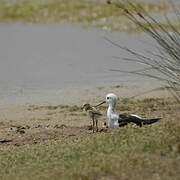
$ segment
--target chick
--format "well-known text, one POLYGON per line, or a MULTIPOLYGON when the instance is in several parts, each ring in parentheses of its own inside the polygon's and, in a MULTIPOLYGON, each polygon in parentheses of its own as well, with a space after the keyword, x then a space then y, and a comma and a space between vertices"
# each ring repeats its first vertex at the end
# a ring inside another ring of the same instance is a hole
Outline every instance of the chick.
POLYGON ((102 115, 95 107, 90 105, 91 104, 84 104, 82 108, 83 110, 87 112, 88 116, 92 119, 93 123, 92 129, 93 127, 93 134, 95 132, 95 128, 97 133, 98 131, 98 119, 101 115, 102 117, 102 115))

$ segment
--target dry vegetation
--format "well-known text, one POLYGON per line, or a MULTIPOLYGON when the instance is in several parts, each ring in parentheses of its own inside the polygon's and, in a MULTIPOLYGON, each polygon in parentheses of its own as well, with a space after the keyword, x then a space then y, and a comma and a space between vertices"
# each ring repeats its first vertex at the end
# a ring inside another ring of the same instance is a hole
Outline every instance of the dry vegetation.
MULTIPOLYGON (((54 1, 46 0, 19 0, 12 3, 7 3, 7 1, 0 1, 0 22, 13 22, 36 23, 57 23, 61 22, 74 23, 80 23, 87 26, 99 27, 106 30, 116 30, 131 31, 137 30, 137 26, 133 24, 123 15, 123 11, 117 10, 117 7, 113 5, 108 5, 104 2, 95 1, 79 0, 73 1, 75 0, 52 0, 54 1)), ((169 10, 169 5, 164 3, 143 3, 141 2, 141 6, 147 11, 151 13, 157 13, 164 12, 169 10)), ((132 8, 127 3, 126 5, 127 9, 131 10, 132 8)), ((137 7, 140 3, 134 2, 137 7)))
MULTIPOLYGON (((150 180, 157 179, 170 180, 168 179, 178 180, 180 173, 180 135, 179 106, 172 98, 162 99, 149 98, 141 100, 133 100, 121 99, 121 103, 118 107, 118 111, 125 112, 137 113, 143 116, 150 117, 163 117, 160 122, 151 126, 146 126, 141 128, 132 126, 125 127, 115 130, 110 130, 106 132, 101 132, 93 134, 87 127, 89 123, 87 116, 76 106, 66 106, 62 105, 54 106, 38 106, 40 105, 25 106, 20 109, 22 116, 16 116, 16 119, 4 114, 7 120, 1 119, 1 136, 10 142, 1 142, 0 149, 0 179, 15 179, 19 180, 34 179, 125 179, 139 180, 144 179, 150 180)), ((106 106, 100 108, 104 115, 106 106)), ((13 113, 18 113, 16 108, 13 113)), ((102 119, 105 120, 105 115, 102 119)), ((9 109, 12 113, 14 111, 9 109)))
MULTIPOLYGON (((152 45, 156 48, 157 52, 154 51, 144 50, 144 53, 140 53, 136 50, 131 49, 127 47, 122 46, 108 39, 107 40, 117 47, 129 54, 131 58, 119 58, 120 60, 124 60, 128 62, 134 62, 138 64, 143 64, 145 68, 138 71, 127 71, 126 73, 134 74, 144 76, 158 80, 165 83, 171 93, 176 100, 180 103, 180 53, 179 49, 180 45, 180 35, 179 30, 177 26, 173 24, 174 20, 168 18, 168 16, 165 16, 167 26, 161 23, 155 18, 145 10, 143 8, 140 4, 138 7, 133 3, 131 1, 122 1, 122 3, 115 4, 121 11, 123 10, 125 15, 130 21, 136 25, 157 43, 152 45), (124 2, 128 4, 131 9, 127 9, 124 2)), ((179 22, 180 16, 180 12, 178 7, 176 7, 171 1, 171 7, 172 5, 173 12, 176 17, 175 19, 179 22)), ((122 70, 115 70, 114 71, 126 72, 122 70)))

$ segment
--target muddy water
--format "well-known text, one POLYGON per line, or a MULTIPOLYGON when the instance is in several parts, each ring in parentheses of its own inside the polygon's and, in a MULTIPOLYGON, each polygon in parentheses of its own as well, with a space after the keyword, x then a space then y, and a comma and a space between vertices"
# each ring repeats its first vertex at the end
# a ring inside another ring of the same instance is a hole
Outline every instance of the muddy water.
POLYGON ((112 33, 100 31, 92 29, 84 29, 77 26, 67 25, 28 25, 16 24, 12 25, 2 24, 0 26, 0 92, 1 102, 8 99, 13 102, 18 101, 20 97, 31 97, 37 95, 38 97, 45 96, 48 91, 48 96, 64 89, 68 89, 86 86, 100 86, 108 84, 117 84, 129 82, 147 81, 143 77, 133 76, 129 76, 115 72, 110 71, 110 69, 136 70, 142 68, 140 65, 113 59, 112 56, 120 56, 129 57, 129 55, 111 44, 103 38, 106 37, 122 45, 142 51, 146 49, 154 51, 154 48, 151 46, 152 40, 146 36, 141 34, 112 33))

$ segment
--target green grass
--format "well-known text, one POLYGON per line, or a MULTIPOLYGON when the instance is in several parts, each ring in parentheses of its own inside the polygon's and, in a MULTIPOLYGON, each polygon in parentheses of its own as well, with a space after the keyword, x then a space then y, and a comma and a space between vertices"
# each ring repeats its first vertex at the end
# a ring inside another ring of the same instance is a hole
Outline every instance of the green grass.
MULTIPOLYGON (((54 1, 46 0, 42 1, 38 0, 28 0, 20 1, 20 0, 15 3, 10 3, 0 2, 0 22, 12 22, 35 23, 57 23, 61 22, 74 23, 80 23, 86 26, 90 26, 99 27, 108 30, 128 30, 136 28, 124 17, 122 10, 118 9, 115 5, 108 5, 104 3, 93 2, 89 2, 85 0, 52 0, 54 1)), ((167 4, 141 3, 141 6, 148 12, 162 12, 168 10, 169 8, 167 4)), ((133 8, 128 5, 125 5, 127 9, 131 10, 133 8)), ((137 7, 140 4, 136 2, 134 3, 137 7)))
POLYGON ((39 179, 69 179, 75 180, 78 179, 109 179, 154 180, 158 179, 169 180, 169 179, 178 180, 180 173, 180 124, 177 105, 175 109, 175 102, 168 99, 167 100, 150 98, 142 100, 127 101, 123 98, 122 103, 124 105, 118 108, 121 109, 127 104, 132 112, 132 107, 138 106, 139 113, 143 113, 149 109, 150 109, 152 114, 155 111, 162 111, 165 113, 163 119, 157 124, 140 128, 129 125, 129 126, 111 131, 107 133, 97 133, 82 137, 81 135, 64 141, 54 141, 54 140, 34 145, 27 145, 18 147, 12 146, 6 146, 0 150, 0 179, 30 180, 39 179))
POLYGON ((26 146, 19 148, 12 149, 7 151, 0 152, 0 178, 3 179, 82 179, 93 179, 98 176, 113 177, 119 179, 123 178, 128 179, 155 179, 155 176, 158 176, 162 179, 178 179, 178 176, 180 164, 180 138, 179 134, 180 130, 180 126, 176 127, 176 124, 170 124, 165 126, 157 126, 146 128, 138 128, 126 127, 109 134, 103 134, 89 137, 69 144, 63 143, 49 143, 45 145, 39 145, 31 147, 26 146))

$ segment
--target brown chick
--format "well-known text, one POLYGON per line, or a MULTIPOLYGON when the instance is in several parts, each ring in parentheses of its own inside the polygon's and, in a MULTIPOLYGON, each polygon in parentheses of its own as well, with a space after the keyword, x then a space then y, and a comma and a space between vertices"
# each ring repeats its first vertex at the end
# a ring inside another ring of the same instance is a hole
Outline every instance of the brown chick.
POLYGON ((95 132, 95 128, 97 133, 98 131, 98 119, 101 115, 102 117, 102 115, 95 107, 90 105, 91 104, 86 103, 88 104, 84 104, 82 108, 83 110, 87 112, 88 116, 92 119, 93 123, 93 133, 95 132))

